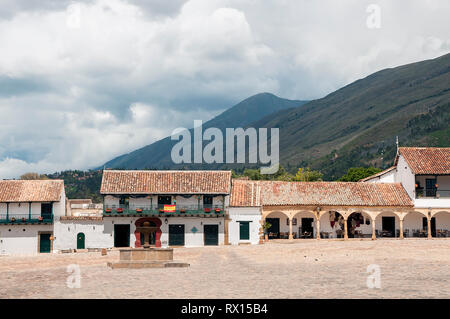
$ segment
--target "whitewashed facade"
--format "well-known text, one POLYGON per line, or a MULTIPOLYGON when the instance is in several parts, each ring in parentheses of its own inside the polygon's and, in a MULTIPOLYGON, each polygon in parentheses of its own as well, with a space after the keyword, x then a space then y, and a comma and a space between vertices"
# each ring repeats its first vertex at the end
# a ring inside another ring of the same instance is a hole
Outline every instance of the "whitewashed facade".
POLYGON ((228 229, 229 235, 229 242, 231 245, 248 244, 258 244, 260 240, 261 216, 261 212, 260 207, 229 207, 228 211, 229 217, 228 229))
MULTIPOLYGON (((430 226, 431 237, 436 237, 441 232, 445 232, 450 230, 450 173, 449 169, 450 163, 450 148, 432 148, 400 147, 397 154, 394 166, 373 176, 363 179, 362 182, 377 183, 389 182, 396 183, 401 183, 404 188, 414 203, 414 211, 410 212, 403 217, 403 227, 406 231, 408 237, 413 237, 424 236, 430 226), (428 220, 430 220, 430 225, 428 226, 428 220)), ((399 217, 396 215, 396 228, 399 223, 399 217)))
POLYGON ((0 254, 26 255, 50 252, 54 252, 54 224, 60 217, 65 215, 65 200, 66 200, 63 181, 54 180, 50 181, 24 181, 6 180, 0 182, 0 254))
POLYGON ((231 180, 231 171, 105 171, 101 191, 104 196, 103 204, 94 204, 89 200, 66 200, 63 181, 0 181, 0 254, 28 255, 46 252, 58 252, 120 247, 141 247, 144 243, 140 228, 147 222, 154 231, 149 244, 158 247, 199 247, 207 245, 230 245, 260 244, 264 239, 263 225, 267 222, 274 225, 266 232, 274 238, 371 238, 386 237, 385 232, 390 229, 390 237, 450 237, 450 178, 449 149, 417 148, 400 148, 393 167, 363 180, 359 183, 307 182, 282 182, 231 180), (377 184, 367 188, 363 183, 377 184), (22 187, 10 187, 19 183, 22 187))

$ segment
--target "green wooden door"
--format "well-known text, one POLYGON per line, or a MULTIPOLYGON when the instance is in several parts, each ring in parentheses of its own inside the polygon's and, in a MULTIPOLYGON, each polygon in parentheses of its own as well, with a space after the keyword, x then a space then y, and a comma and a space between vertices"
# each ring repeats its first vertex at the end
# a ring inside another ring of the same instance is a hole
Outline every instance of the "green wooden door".
POLYGON ((83 233, 78 233, 77 238, 77 249, 85 249, 85 234, 83 233))
POLYGON ((240 227, 240 240, 249 240, 250 238, 249 225, 251 224, 247 221, 241 221, 240 223, 239 221, 240 227))
POLYGON ((51 242, 50 238, 51 234, 40 234, 40 243, 39 252, 42 253, 50 253, 51 249, 51 242))
POLYGON ((204 244, 205 246, 212 245, 217 246, 218 244, 218 225, 204 225, 204 244))
POLYGON ((169 225, 169 246, 184 246, 185 244, 185 226, 180 224, 181 225, 169 225))

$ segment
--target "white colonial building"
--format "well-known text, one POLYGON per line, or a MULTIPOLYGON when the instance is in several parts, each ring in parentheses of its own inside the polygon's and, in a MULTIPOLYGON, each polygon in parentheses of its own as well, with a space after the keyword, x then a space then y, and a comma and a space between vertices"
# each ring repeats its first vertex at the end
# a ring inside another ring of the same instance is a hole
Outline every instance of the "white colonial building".
POLYGON ((254 181, 231 178, 231 171, 196 171, 104 170, 100 193, 104 196, 102 204, 94 204, 89 200, 66 200, 63 180, 17 181, 0 181, 0 254, 32 254, 43 252, 83 251, 93 249, 121 247, 141 247, 143 243, 142 225, 150 232, 149 245, 157 247, 195 247, 213 245, 228 245, 257 244, 270 239, 307 239, 362 238, 375 239, 383 237, 404 238, 413 237, 436 238, 450 237, 450 148, 401 148, 398 151, 393 167, 358 182, 308 182, 254 181))
POLYGON ((373 183, 401 183, 413 202, 414 210, 404 216, 399 216, 403 221, 406 236, 411 237, 445 237, 449 236, 448 231, 450 228, 450 148, 410 147, 399 147, 393 166, 386 170, 362 180, 362 182, 373 183))
POLYGON ((0 254, 33 254, 53 251, 55 239, 54 232, 54 224, 58 221, 61 216, 65 216, 65 199, 64 182, 60 180, 4 180, 0 182, 0 254))
POLYGON ((194 247, 208 245, 220 245, 225 243, 225 216, 231 190, 231 171, 122 171, 106 170, 103 175, 101 193, 104 197, 103 214, 103 225, 108 238, 108 246, 113 247, 141 247, 143 243, 143 238, 138 229, 145 221, 155 228, 150 237, 150 244, 157 247, 176 246, 194 247))

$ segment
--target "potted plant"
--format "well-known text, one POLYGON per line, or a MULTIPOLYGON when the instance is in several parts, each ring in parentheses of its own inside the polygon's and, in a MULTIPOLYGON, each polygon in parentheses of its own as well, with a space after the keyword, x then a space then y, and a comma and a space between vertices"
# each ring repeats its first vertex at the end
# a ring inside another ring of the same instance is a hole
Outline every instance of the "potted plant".
POLYGON ((180 209, 180 213, 186 213, 186 210, 184 209, 180 209))
POLYGON ((42 222, 43 221, 43 217, 41 216, 39 216, 38 219, 39 222, 42 222))
POLYGON ((204 208, 204 212, 206 213, 210 213, 211 212, 211 208, 204 208))
POLYGON ((220 213, 221 211, 221 209, 220 208, 216 208, 214 209, 216 213, 220 213))
POLYGON ((15 217, 12 217, 11 220, 11 222, 15 222, 16 221, 15 217))
POLYGON ((118 208, 116 209, 117 213, 123 213, 123 208, 118 208))
POLYGON ((21 220, 23 221, 21 222, 23 222, 27 221, 26 220, 25 216, 24 218, 23 216, 21 220))
POLYGON ((263 226, 264 235, 264 239, 266 243, 268 240, 268 229, 272 226, 269 222, 265 222, 263 226))
POLYGON ((111 208, 106 208, 105 211, 106 214, 110 214, 111 212, 111 208))
POLYGON ((136 212, 138 213, 142 213, 143 209, 142 211, 142 208, 136 208, 136 212))

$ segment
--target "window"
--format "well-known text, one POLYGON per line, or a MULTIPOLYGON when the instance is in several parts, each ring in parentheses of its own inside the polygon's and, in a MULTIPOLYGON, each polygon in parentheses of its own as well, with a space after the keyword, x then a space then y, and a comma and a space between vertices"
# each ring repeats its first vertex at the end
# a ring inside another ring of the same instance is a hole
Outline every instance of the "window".
POLYGON ((120 205, 128 205, 129 203, 129 198, 127 197, 120 197, 119 202, 120 205))
POLYGON ((171 196, 158 196, 158 205, 170 205, 172 202, 172 200, 171 196))
POLYGON ((52 214, 52 203, 42 203, 41 206, 41 216, 44 218, 50 218, 52 214))
POLYGON ((203 202, 204 206, 212 206, 213 202, 213 196, 209 195, 204 195, 203 198, 203 202))
POLYGON ((429 197, 435 197, 436 195, 436 189, 437 191, 436 184, 436 179, 426 179, 426 196, 429 197))

